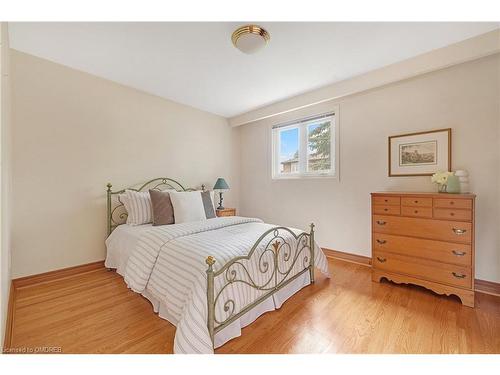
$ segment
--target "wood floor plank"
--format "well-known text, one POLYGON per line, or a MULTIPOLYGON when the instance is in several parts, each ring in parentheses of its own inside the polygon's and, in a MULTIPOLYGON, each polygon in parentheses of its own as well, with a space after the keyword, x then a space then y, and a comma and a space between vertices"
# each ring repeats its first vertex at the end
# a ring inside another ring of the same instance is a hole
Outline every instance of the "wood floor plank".
MULTIPOLYGON (((476 308, 472 309, 462 305, 457 298, 437 295, 420 287, 393 284, 389 282, 373 283, 368 267, 329 258, 332 275, 331 280, 318 274, 316 283, 298 292, 278 310, 262 315, 253 324, 242 329, 242 336, 234 339, 218 349, 217 353, 500 353, 500 297, 476 293, 476 308)), ((120 275, 101 269, 37 285, 27 286, 17 290, 13 325, 12 348, 60 347, 63 353, 172 353, 175 327, 155 314, 150 303, 139 295, 129 290, 120 275)))

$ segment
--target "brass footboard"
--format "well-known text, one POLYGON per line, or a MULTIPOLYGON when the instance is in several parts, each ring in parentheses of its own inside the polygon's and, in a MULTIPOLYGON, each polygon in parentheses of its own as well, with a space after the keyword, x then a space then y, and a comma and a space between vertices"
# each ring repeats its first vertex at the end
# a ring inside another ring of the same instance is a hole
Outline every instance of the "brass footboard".
POLYGON ((297 235, 287 227, 278 227, 272 228, 262 234, 252 247, 247 256, 242 256, 234 258, 228 262, 218 270, 214 270, 215 259, 211 256, 206 258, 207 270, 207 289, 208 315, 207 326, 213 345, 215 334, 303 274, 309 271, 311 283, 314 283, 314 224, 310 223, 310 233, 303 232, 297 235), (235 300, 228 291, 238 283, 242 283, 256 291, 258 297, 244 306, 237 307, 235 300), (249 272, 248 268, 253 255, 256 261, 253 268, 254 275, 249 272), (218 305, 227 315, 217 318, 216 313, 218 305), (290 241, 285 238, 290 234, 295 241, 295 247, 290 241), (256 271, 261 280, 258 280, 255 276, 256 271), (302 266, 298 263, 301 255, 302 266), (297 273, 291 273, 295 269, 297 273))

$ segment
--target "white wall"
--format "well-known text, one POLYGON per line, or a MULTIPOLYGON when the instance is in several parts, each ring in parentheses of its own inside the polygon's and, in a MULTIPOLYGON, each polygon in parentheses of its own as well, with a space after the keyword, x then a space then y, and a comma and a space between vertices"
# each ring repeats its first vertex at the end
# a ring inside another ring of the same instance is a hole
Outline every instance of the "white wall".
POLYGON ((0 26, 1 41, 0 46, 0 70, 1 74, 0 103, 0 110, 1 114, 0 121, 0 180, 0 188, 1 192, 0 205, 1 210, 0 223, 0 285, 0 301, 1 305, 0 312, 0 340, 4 341, 5 329, 11 280, 10 234, 10 205, 8 200, 10 189, 10 167, 11 163, 10 154, 10 98, 10 78, 9 69, 10 65, 9 56, 10 55, 8 35, 8 27, 7 23, 1 23, 0 26))
POLYGON ((240 205, 242 215, 260 217, 269 222, 304 228, 313 220, 317 225, 317 241, 324 247, 371 257, 370 232, 370 192, 389 190, 436 191, 429 177, 387 177, 387 136, 419 131, 452 127, 453 148, 452 169, 467 169, 470 173, 471 187, 477 195, 476 260, 476 278, 500 282, 500 236, 499 232, 500 204, 500 168, 499 70, 500 59, 498 54, 378 88, 238 127, 241 140, 240 205), (271 180, 270 125, 283 121, 329 110, 334 105, 339 105, 340 143, 340 182, 326 179, 296 180, 271 180))
POLYGON ((238 136, 224 118, 166 100, 32 56, 12 50, 13 140, 13 202, 12 273, 14 278, 101 260, 105 258, 106 216, 105 188, 109 180, 117 190, 160 176, 171 177, 188 186, 197 187, 203 183, 211 188, 219 176, 226 178, 232 189, 225 196, 227 206, 237 206, 238 180, 236 176, 238 136))

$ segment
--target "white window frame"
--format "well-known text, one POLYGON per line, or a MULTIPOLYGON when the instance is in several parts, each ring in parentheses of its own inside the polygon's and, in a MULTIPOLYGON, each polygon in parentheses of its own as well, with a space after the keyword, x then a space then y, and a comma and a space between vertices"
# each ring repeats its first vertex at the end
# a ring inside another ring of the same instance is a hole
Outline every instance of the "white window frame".
POLYGON ((271 148, 272 160, 272 179, 276 180, 285 179, 329 178, 339 179, 339 131, 338 110, 324 114, 320 114, 295 120, 282 125, 271 126, 271 132, 272 144, 271 148), (318 122, 320 116, 325 116, 324 118, 330 120, 330 126, 334 128, 330 132, 330 153, 332 170, 328 171, 318 171, 308 172, 307 169, 308 126, 318 122), (280 133, 294 128, 299 128, 299 172, 280 173, 280 133))

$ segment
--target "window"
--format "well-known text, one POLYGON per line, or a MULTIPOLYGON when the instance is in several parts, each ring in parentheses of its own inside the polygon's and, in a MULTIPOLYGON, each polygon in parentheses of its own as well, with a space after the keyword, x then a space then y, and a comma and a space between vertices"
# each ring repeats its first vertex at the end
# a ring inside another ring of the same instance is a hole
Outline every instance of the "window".
POLYGON ((336 176, 336 161, 337 157, 336 152, 336 141, 337 137, 335 121, 335 117, 333 113, 311 117, 290 123, 273 126, 272 130, 273 144, 273 178, 313 177, 322 176, 336 176))

